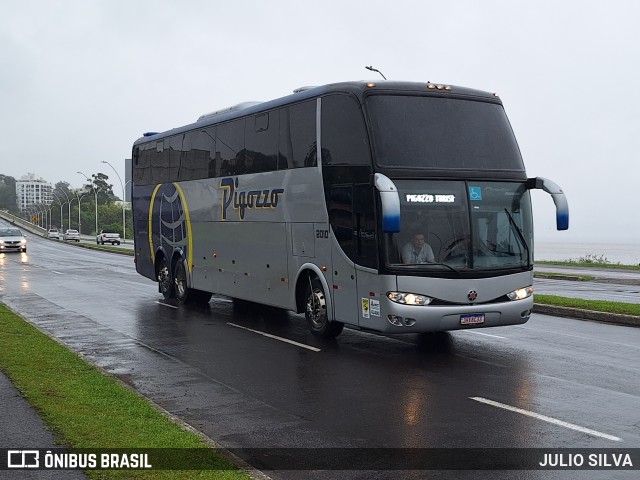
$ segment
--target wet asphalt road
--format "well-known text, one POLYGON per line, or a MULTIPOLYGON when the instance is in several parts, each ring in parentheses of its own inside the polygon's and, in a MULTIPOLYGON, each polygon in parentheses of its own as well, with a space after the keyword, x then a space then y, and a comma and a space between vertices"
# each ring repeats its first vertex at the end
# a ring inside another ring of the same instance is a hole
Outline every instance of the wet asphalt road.
MULTIPOLYGON (((235 305, 229 299, 214 297, 207 308, 187 308, 163 302, 154 283, 137 275, 131 257, 82 249, 29 236, 29 253, 0 255, 0 300, 83 356, 133 386, 136 390, 226 447, 302 447, 310 457, 317 447, 447 447, 640 448, 640 329, 536 315, 524 326, 450 333, 442 335, 386 337, 347 330, 334 342, 321 342, 307 332, 302 317, 248 304, 235 305), (570 428, 525 413, 542 415, 571 424, 570 428), (488 404, 487 400, 524 410, 516 412, 488 404), (299 343, 287 343, 274 336, 299 343)), ((488 472, 365 472, 347 471, 268 471, 271 478, 488 478, 488 472)), ((490 478, 637 478, 637 472, 606 471, 505 471, 492 473, 490 478)))
MULTIPOLYGON (((535 278, 534 283, 535 292, 539 294, 555 295, 567 297, 594 300, 604 300, 616 302, 633 303, 640 303, 640 284, 630 285, 603 283, 593 281, 585 282, 566 280, 535 278)), ((635 274, 640 278, 640 273, 635 274)))

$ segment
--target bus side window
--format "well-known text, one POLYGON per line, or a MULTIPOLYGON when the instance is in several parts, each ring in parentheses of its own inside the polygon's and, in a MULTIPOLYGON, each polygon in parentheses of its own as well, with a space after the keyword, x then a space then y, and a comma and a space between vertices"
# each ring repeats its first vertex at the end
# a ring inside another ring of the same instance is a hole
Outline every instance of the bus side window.
POLYGON ((150 168, 153 157, 156 155, 156 142, 152 142, 140 147, 139 164, 137 178, 136 183, 140 185, 147 185, 151 183, 151 168, 150 168))
POLYGON ((372 187, 367 184, 357 184, 355 185, 336 185, 329 188, 329 214, 331 226, 337 241, 345 254, 355 263, 367 267, 378 268, 378 255, 374 209, 374 199, 372 187))
POLYGON ((279 127, 279 111, 272 111, 265 113, 259 114, 247 119, 245 133, 245 152, 244 173, 254 173, 277 170, 278 145, 279 127))
POLYGON ((207 138, 207 153, 208 157, 207 162, 207 177, 210 178, 217 176, 219 172, 220 166, 218 162, 218 158, 216 155, 217 151, 216 144, 216 130, 215 126, 211 126, 201 131, 207 138))
POLYGON ((245 118, 236 120, 216 126, 216 159, 219 156, 221 162, 220 171, 220 176, 235 175, 243 173, 245 141, 244 137, 245 133, 245 118))
POLYGON ((371 166, 371 159, 368 136, 363 116, 358 103, 353 97, 346 95, 330 95, 322 98, 322 136, 321 140, 323 165, 346 165, 371 166))
POLYGON ((356 242, 355 249, 356 263, 363 266, 373 268, 378 268, 378 251, 374 204, 375 206, 373 187, 368 184, 356 184, 354 187, 353 204, 354 224, 354 234, 356 242))
POLYGON ((178 178, 182 148, 183 139, 184 135, 181 134, 171 137, 169 143, 169 181, 174 182, 178 180, 178 178))
POLYGON ((151 182, 155 184, 161 183, 165 183, 169 181, 169 158, 168 139, 156 141, 156 145, 155 154, 152 155, 151 160, 151 182), (167 147, 165 149, 165 142, 167 147))
POLYGON ((316 134, 316 101, 312 100, 293 105, 280 109, 279 114, 279 124, 280 136, 278 154, 278 169, 297 168, 315 166, 316 134))
POLYGON ((329 196, 329 214, 330 224, 336 239, 343 251, 349 258, 353 259, 354 245, 353 214, 353 187, 350 185, 339 185, 330 187, 329 196))
POLYGON ((145 148, 145 145, 135 146, 133 157, 132 173, 133 183, 137 185, 141 185, 145 184, 144 179, 144 174, 146 170, 146 156, 144 152, 145 148))

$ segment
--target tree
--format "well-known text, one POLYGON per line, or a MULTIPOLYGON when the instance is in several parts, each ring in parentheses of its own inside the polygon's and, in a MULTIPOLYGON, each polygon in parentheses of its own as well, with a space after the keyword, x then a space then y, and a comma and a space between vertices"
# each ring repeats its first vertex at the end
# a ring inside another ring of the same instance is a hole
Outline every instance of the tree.
POLYGON ((108 175, 101 173, 92 174, 93 181, 92 182, 93 187, 100 190, 98 193, 98 204, 109 204, 115 201, 116 198, 112 190, 113 186, 106 181, 109 179, 108 175))
POLYGON ((71 196, 70 183, 64 181, 60 181, 55 184, 54 191, 61 192, 61 191, 66 193, 70 198, 71 196))
POLYGON ((13 177, 0 174, 0 209, 6 209, 12 212, 17 213, 16 181, 14 177, 13 177))

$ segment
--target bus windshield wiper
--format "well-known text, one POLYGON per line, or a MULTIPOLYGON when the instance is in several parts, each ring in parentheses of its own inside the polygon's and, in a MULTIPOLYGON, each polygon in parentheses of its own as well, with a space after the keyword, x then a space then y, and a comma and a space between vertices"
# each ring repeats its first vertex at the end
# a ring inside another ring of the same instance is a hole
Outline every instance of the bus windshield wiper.
POLYGON ((424 265, 432 265, 443 266, 449 269, 454 272, 459 274, 460 272, 460 271, 449 265, 444 263, 428 263, 424 265))
POLYGON ((530 250, 528 245, 521 231, 514 220, 510 212, 505 208, 504 210, 507 215, 508 219, 512 228, 516 233, 518 238, 524 247, 526 251, 527 255, 527 265, 530 265, 530 250))

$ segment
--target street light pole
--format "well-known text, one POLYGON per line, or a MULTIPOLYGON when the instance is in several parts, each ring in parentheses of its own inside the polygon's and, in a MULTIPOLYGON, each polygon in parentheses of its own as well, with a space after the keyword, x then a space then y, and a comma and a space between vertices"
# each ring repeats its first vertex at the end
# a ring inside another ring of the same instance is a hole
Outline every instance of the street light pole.
POLYGON ((79 204, 78 211, 78 230, 81 236, 82 233, 81 230, 81 200, 86 194, 86 193, 81 196, 78 195, 76 191, 76 196, 78 199, 78 206, 79 204))
MULTIPOLYGON (((69 205, 69 228, 71 228, 71 224, 70 211, 70 203, 69 205)), ((74 200, 75 199, 77 200, 77 196, 76 198, 71 198, 70 201, 70 202, 74 200)))
POLYGON ((116 169, 107 161, 102 160, 101 163, 105 163, 105 164, 109 165, 116 174, 120 182, 122 190, 122 212, 123 234, 123 240, 122 238, 123 243, 126 243, 126 237, 125 214, 125 192, 124 185, 116 169))
MULTIPOLYGON (((61 202, 61 226, 63 231, 65 230, 64 227, 64 222, 62 210, 63 205, 68 203, 68 201, 64 201, 66 202, 61 202)), ((70 210, 70 205, 69 207, 69 212, 70 210)), ((60 192, 64 193, 63 191, 60 192)), ((68 195, 67 198, 68 200, 68 195)), ((69 226, 70 228, 70 223, 69 226)), ((65 195, 66 197, 66 194, 65 195)))
POLYGON ((39 216, 39 226, 46 228, 46 205, 41 203, 42 204, 38 204, 39 216))
MULTIPOLYGON (((66 193, 63 189, 59 189, 65 196, 67 198, 68 208, 68 218, 69 222, 68 223, 69 229, 71 228, 70 219, 71 221, 70 212, 70 201, 71 201, 66 193)), ((64 224, 61 218, 62 225, 64 231, 64 224)))
POLYGON ((95 197, 95 230, 96 236, 98 233, 98 223, 97 202, 97 194, 100 189, 96 190, 95 185, 88 176, 83 173, 79 171, 77 171, 77 173, 85 177, 85 180, 91 184, 91 188, 93 189, 95 197))
POLYGON ((57 195, 56 193, 52 191, 52 193, 56 198, 58 201, 60 205, 60 217, 61 223, 62 225, 60 225, 62 230, 63 230, 62 214, 62 205, 63 205, 61 200, 57 195))

